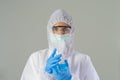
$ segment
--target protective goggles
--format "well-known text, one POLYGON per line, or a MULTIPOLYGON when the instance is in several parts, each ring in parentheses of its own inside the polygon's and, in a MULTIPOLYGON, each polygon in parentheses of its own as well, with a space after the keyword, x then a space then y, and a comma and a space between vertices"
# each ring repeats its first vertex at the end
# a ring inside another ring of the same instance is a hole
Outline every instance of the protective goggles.
POLYGON ((70 31, 71 30, 71 26, 53 26, 52 29, 54 31, 58 31, 60 28, 64 31, 70 31))

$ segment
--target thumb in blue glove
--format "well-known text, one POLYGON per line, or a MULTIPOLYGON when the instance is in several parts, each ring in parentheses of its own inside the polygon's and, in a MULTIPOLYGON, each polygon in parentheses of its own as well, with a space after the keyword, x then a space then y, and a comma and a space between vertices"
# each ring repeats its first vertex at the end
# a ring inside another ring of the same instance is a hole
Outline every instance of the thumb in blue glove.
POLYGON ((71 80, 71 76, 72 77, 70 73, 68 64, 67 60, 63 61, 66 63, 62 64, 58 64, 52 69, 53 71, 53 73, 52 73, 56 80, 71 80))

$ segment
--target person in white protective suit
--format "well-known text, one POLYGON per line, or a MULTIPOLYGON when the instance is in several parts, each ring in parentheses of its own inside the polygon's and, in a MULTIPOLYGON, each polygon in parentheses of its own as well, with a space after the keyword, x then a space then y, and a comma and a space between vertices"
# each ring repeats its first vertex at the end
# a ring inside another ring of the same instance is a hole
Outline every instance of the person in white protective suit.
POLYGON ((75 28, 73 24, 72 18, 68 13, 61 9, 58 9, 52 14, 48 22, 47 29, 48 38, 49 48, 42 50, 37 51, 32 54, 31 55, 28 60, 26 65, 23 71, 21 78, 21 80, 99 80, 99 77, 93 65, 89 56, 85 54, 80 53, 74 50, 73 45, 74 34, 75 28))

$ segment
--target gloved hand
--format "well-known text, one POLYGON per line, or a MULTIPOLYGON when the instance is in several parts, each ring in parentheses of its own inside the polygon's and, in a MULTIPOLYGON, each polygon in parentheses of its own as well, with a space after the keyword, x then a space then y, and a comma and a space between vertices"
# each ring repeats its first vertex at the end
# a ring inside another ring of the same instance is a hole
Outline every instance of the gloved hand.
POLYGON ((57 50, 55 49, 54 49, 51 55, 47 60, 46 64, 45 71, 50 74, 53 72, 52 69, 53 67, 57 65, 60 60, 61 62, 61 59, 60 59, 62 55, 60 54, 59 54, 55 56, 57 50))
POLYGON ((72 76, 69 70, 69 68, 67 60, 66 59, 64 64, 57 64, 53 69, 52 67, 53 73, 52 74, 55 78, 57 80, 71 80, 72 76))

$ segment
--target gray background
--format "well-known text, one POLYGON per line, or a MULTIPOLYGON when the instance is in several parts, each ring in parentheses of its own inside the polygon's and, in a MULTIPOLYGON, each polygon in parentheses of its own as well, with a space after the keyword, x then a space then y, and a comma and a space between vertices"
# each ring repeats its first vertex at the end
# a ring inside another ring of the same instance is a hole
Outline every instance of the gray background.
POLYGON ((20 80, 21 75, 24 67, 29 56, 29 55, 35 51, 46 48, 48 47, 46 30, 46 26, 49 18, 53 11, 60 8, 65 9, 69 14, 73 16, 74 24, 76 28, 75 37, 75 49, 90 56, 95 67, 101 79, 102 80, 120 80, 120 27, 120 1, 118 0, 66 0, 0 0, 0 80, 20 80))

